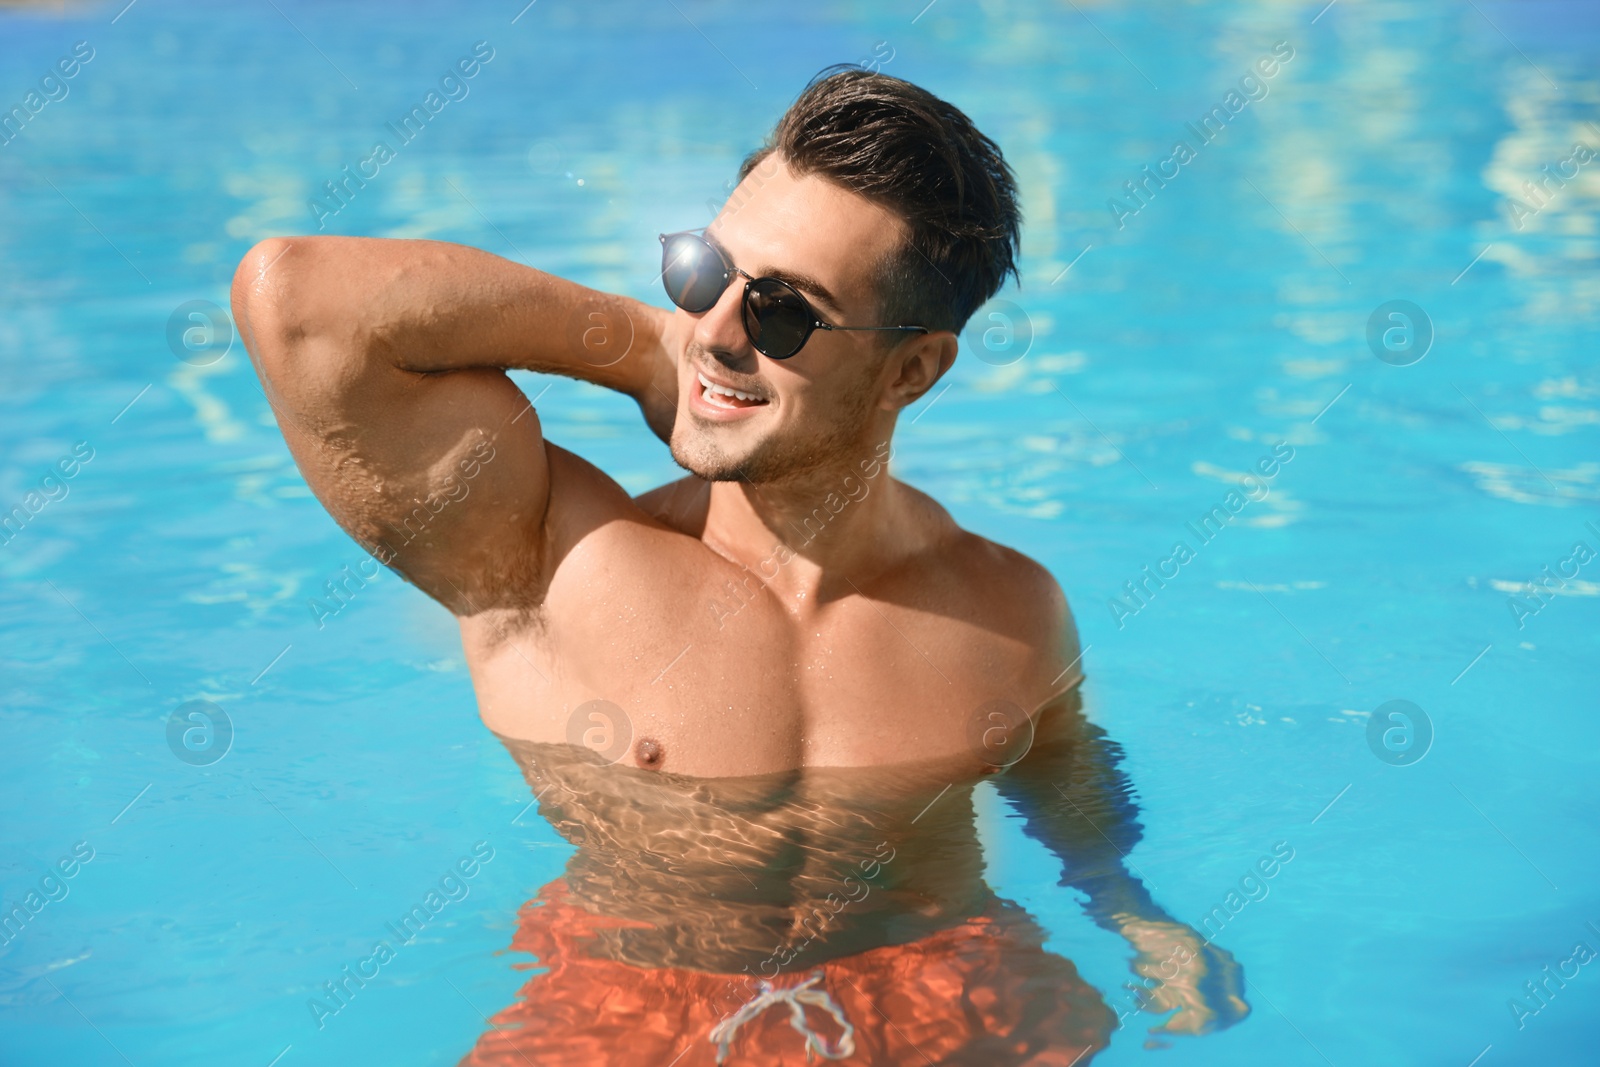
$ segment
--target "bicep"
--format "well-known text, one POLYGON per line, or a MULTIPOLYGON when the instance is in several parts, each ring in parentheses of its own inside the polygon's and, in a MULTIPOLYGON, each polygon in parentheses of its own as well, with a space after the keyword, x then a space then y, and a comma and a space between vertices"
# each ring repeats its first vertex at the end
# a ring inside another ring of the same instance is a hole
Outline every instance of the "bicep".
POLYGON ((537 604, 540 574, 539 543, 549 492, 548 466, 537 415, 520 389, 500 369, 482 368, 426 373, 405 370, 371 352, 342 350, 337 338, 270 338, 257 329, 254 348, 267 395, 287 443, 308 484, 336 521, 380 562, 396 570, 459 616, 496 608, 527 609, 537 604))

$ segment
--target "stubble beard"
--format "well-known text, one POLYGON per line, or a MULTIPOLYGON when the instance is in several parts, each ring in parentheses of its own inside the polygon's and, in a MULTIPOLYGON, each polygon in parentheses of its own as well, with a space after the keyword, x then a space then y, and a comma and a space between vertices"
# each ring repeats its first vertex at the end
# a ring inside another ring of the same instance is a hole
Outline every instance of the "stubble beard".
POLYGON ((737 453, 726 449, 721 440, 721 425, 701 422, 688 413, 676 421, 670 443, 671 456, 680 467, 707 481, 744 481, 755 485, 800 481, 819 471, 852 464, 869 447, 865 444, 872 406, 869 376, 846 392, 836 417, 827 428, 804 436, 768 434, 737 453))

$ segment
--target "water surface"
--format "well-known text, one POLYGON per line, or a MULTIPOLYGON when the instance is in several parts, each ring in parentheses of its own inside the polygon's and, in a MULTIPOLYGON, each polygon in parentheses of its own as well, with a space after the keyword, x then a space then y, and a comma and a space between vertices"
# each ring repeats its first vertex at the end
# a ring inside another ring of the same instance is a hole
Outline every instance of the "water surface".
MULTIPOLYGON (((949 383, 901 425, 895 473, 947 503, 962 524, 1043 560, 1072 597, 1086 649, 1085 715, 1119 746, 1143 831, 1125 866, 1177 920, 1210 929, 1243 968, 1252 1016, 1230 1029, 1148 1050, 1144 1013, 1113 1029, 1095 1064, 1532 1064, 1584 1062, 1600 1029, 1600 974, 1548 981, 1581 941, 1600 949, 1594 802, 1600 563, 1572 564, 1578 542, 1600 551, 1600 379, 1595 354, 1600 169, 1548 183, 1578 142, 1600 148, 1600 36, 1593 4, 1545 2, 938 3, 891 6, 674 4, 238 5, 146 1, 0 12, 0 102, 10 108, 84 40, 95 54, 0 153, 0 507, 29 509, 0 549, 5 808, 0 903, 21 902, 61 860, 76 872, 0 952, 0 1060, 84 1064, 450 1064, 465 1057, 538 972, 516 944, 529 904, 553 881, 645 916, 683 895, 668 867, 604 867, 544 818, 517 756, 479 724, 451 621, 387 573, 320 625, 308 602, 362 556, 304 489, 239 345, 173 349, 171 319, 190 300, 225 306, 231 269, 253 241, 278 233, 331 232, 452 239, 655 302, 656 233, 705 224, 738 164, 809 75, 828 62, 868 61, 948 96, 1000 142, 1019 174, 1026 214, 1022 286, 990 315, 979 316, 949 383), (324 192, 482 40, 494 58, 336 214, 324 192), (466 887, 331 1018, 310 1004, 449 875, 466 887), (199 766, 168 747, 168 716, 195 698, 222 707, 235 730, 225 758, 199 766), (1398 698, 1426 713, 1432 740, 1423 759, 1368 742, 1370 716, 1398 698), (1374 311, 1409 300, 1432 326, 1427 353, 1378 348, 1367 337, 1374 311), (1294 52, 1207 144, 1190 132, 1282 41, 1294 52), (1268 490, 1205 540, 1190 529, 1284 445, 1268 490), (1126 187, 1188 139, 1195 157, 1133 207, 1126 187), (1242 882, 1281 841, 1295 854, 1253 895, 1242 882), (1182 541, 1194 557, 1132 601, 1125 585, 1165 571, 1182 541)), ((1130 945, 1097 922, 992 779, 948 794, 929 813, 960 861, 916 886, 946 908, 1009 901, 1113 1013, 1126 1007, 1130 945)), ((614 934, 623 960, 747 961, 773 932, 772 894, 786 885, 809 900, 834 876, 828 857, 881 841, 901 812, 866 808, 862 818, 784 823, 788 853, 682 812, 683 836, 771 866, 752 882, 688 866, 730 911, 679 912, 686 938, 614 934)), ((577 384, 522 376, 549 433, 639 492, 675 474, 628 401, 577 384)), ((834 935, 893 941, 868 900, 834 935)), ((933 862, 924 843, 889 864, 933 862)), ((793 817, 832 809, 795 797, 793 817)))

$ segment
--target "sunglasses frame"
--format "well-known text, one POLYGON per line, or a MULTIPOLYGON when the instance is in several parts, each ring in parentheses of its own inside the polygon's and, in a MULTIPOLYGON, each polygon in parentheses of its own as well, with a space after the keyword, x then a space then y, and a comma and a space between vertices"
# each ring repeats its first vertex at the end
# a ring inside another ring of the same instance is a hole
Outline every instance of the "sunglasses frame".
POLYGON ((741 297, 741 324, 753 348, 770 359, 779 360, 791 358, 802 349, 816 330, 878 332, 905 331, 927 333, 929 328, 911 325, 889 326, 852 326, 831 324, 821 318, 805 295, 790 283, 771 276, 756 277, 731 264, 720 248, 695 229, 658 235, 663 247, 662 282, 674 305, 695 315, 710 310, 722 297, 736 275, 746 279, 741 297), (711 303, 699 308, 689 307, 679 301, 666 284, 666 275, 670 265, 666 262, 668 243, 672 238, 691 237, 712 253, 723 267, 723 281, 711 303), (778 288, 794 297, 805 311, 808 320, 796 346, 790 351, 781 355, 766 351, 750 325, 755 313, 752 303, 752 290, 758 284, 778 288))

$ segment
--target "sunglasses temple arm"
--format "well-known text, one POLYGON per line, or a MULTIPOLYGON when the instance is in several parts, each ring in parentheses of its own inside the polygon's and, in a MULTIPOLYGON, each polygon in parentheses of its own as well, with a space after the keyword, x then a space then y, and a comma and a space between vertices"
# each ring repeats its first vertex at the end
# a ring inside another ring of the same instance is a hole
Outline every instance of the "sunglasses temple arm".
POLYGON ((926 327, 916 326, 848 326, 830 324, 819 322, 814 324, 819 329, 829 330, 852 331, 906 331, 929 332, 926 327))

